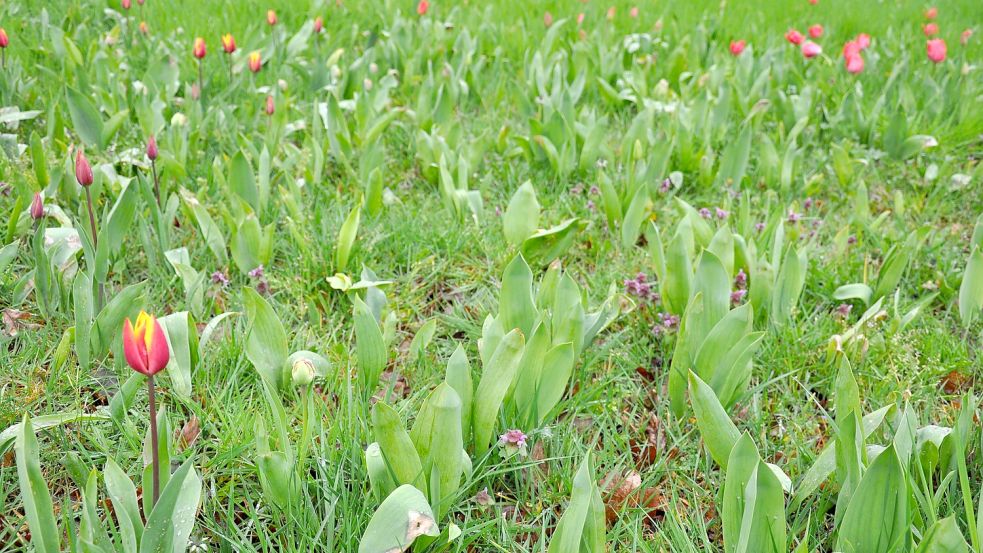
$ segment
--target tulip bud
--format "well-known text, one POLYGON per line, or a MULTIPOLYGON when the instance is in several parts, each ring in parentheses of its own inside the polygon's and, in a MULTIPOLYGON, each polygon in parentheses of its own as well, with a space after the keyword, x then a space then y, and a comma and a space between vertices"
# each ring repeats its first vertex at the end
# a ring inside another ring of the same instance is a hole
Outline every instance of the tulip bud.
POLYGON ((422 16, 426 15, 429 9, 429 0, 420 0, 417 6, 417 11, 418 15, 422 16))
POLYGON ((9 40, 8 36, 6 32, 3 28, 0 28, 0 48, 5 48, 9 45, 9 40))
POLYGON ((156 160, 158 156, 158 149, 156 141, 154 135, 150 135, 147 143, 146 152, 147 157, 152 161, 156 160))
POLYGON ((313 33, 317 34, 321 33, 323 29, 323 20, 321 16, 315 18, 313 25, 313 33))
POLYGON ((200 37, 196 37, 194 41, 193 50, 193 55, 200 60, 206 56, 206 44, 204 39, 200 37))
POLYGON ((822 50, 820 46, 814 42, 810 41, 807 41, 802 44, 801 49, 802 53, 805 58, 812 58, 817 56, 821 54, 822 50))
POLYGON ((251 72, 257 73, 261 70, 262 64, 260 52, 256 51, 250 53, 248 57, 248 66, 251 72))
POLYGON ((808 28, 808 33, 811 38, 816 39, 820 38, 823 34, 824 30, 823 26, 819 24, 815 24, 808 28))
POLYGON ((268 116, 273 116, 275 109, 273 96, 269 95, 266 99, 265 107, 265 111, 268 116))
POLYGON ((134 326, 127 317, 124 323, 123 337, 124 354, 126 361, 132 369, 147 376, 152 376, 164 369, 170 360, 170 352, 166 336, 160 323, 152 316, 143 311, 141 311, 134 326))
POLYGON ((236 50, 236 45, 234 37, 230 34, 224 34, 221 38, 223 49, 227 54, 233 54, 236 50))
POLYGON ((44 217, 44 211, 43 200, 42 196, 40 192, 36 192, 33 197, 32 202, 30 208, 30 214, 33 220, 38 220, 44 217))
POLYGON ((266 15, 267 23, 271 26, 276 25, 277 21, 277 17, 275 11, 271 9, 272 10, 268 10, 266 15))
POLYGON ((298 387, 303 387, 309 385, 314 379, 316 375, 313 363, 308 358, 298 358, 293 364, 291 370, 291 375, 293 384, 298 387))
POLYGON ((93 182, 93 174, 92 169, 86 157, 81 149, 79 149, 75 161, 75 173, 77 181, 81 186, 86 187, 90 186, 93 182))
POLYGON ((142 6, 143 4, 144 6, 145 1, 146 0, 137 0, 137 3, 142 6))
POLYGON ((149 31, 148 25, 147 25, 146 21, 141 21, 139 24, 139 29, 141 33, 146 35, 149 31))
POLYGON ((132 4, 131 0, 122 0, 121 4, 122 4, 123 9, 128 10, 130 9, 132 4))
POLYGON ((927 51, 927 55, 932 62, 939 63, 945 60, 947 52, 946 42, 942 39, 933 39, 927 41, 926 49, 927 51))

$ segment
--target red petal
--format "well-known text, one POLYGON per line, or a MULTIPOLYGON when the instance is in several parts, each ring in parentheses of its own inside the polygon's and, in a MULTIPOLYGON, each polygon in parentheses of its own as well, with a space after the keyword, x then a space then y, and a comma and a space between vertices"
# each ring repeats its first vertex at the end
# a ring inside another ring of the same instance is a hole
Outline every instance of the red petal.
POLYGON ((153 328, 153 336, 151 342, 150 350, 148 353, 148 364, 149 374, 153 375, 164 369, 169 361, 170 355, 167 339, 160 323, 155 318, 153 328))
POLYGON ((126 319, 124 323, 123 336, 124 353, 126 361, 132 369, 143 374, 148 374, 146 351, 141 342, 135 335, 130 320, 126 319))

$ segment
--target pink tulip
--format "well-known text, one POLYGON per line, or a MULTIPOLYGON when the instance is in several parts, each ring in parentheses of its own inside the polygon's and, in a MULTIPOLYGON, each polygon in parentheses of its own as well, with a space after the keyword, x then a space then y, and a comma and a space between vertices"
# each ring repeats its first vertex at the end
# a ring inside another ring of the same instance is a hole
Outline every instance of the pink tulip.
POLYGON ((267 96, 265 106, 265 111, 268 116, 272 116, 275 111, 274 100, 273 96, 269 95, 271 96, 267 96))
POLYGON ((867 49, 870 45, 871 41, 871 37, 868 34, 862 33, 857 35, 856 42, 861 50, 867 49))
POLYGON ((544 21, 544 25, 548 28, 553 24, 554 18, 553 20, 553 15, 548 11, 547 10, 544 14, 543 21, 544 21))
POLYGON ((925 36, 930 37, 938 34, 939 29, 937 23, 928 23, 923 26, 923 31, 925 36))
POLYGON ((43 200, 42 196, 40 192, 35 192, 32 201, 30 208, 30 214, 33 220, 38 220, 44 217, 44 211, 43 200))
POLYGON ((86 187, 90 186, 94 181, 92 169, 86 157, 81 149, 79 149, 76 156, 75 165, 75 173, 77 181, 81 186, 86 187))
POLYGON ((824 30, 822 25, 818 24, 814 24, 808 28, 808 33, 811 38, 816 39, 820 38, 823 34, 824 30))
POLYGON ((7 48, 9 43, 9 39, 6 31, 2 28, 0 28, 0 48, 7 48))
POLYGON ((275 11, 271 9, 267 11, 266 18, 268 25, 272 26, 276 25, 278 20, 275 11))
POLYGON ((943 39, 932 39, 927 41, 926 48, 929 59, 935 63, 939 63, 945 60, 947 51, 946 44, 943 39))
POLYGON ((193 45, 193 56, 200 60, 205 57, 207 52, 206 48, 206 44, 203 38, 199 37, 195 37, 193 45))
POLYGON ((585 18, 585 14, 586 13, 583 12, 579 13, 576 20, 578 25, 578 26, 582 24, 585 18))
POLYGON ((928 9, 927 9, 924 14, 925 18, 930 20, 934 20, 937 16, 938 11, 936 7, 932 7, 928 9))
POLYGON ((970 39, 973 34, 973 30, 970 28, 966 28, 961 34, 960 38, 960 42, 962 45, 966 45, 970 39))
POLYGON ((148 158, 152 161, 156 160, 158 156, 159 152, 155 136, 151 134, 147 142, 146 150, 146 154, 148 158))
POLYGON ((790 43, 794 45, 800 45, 804 42, 805 38, 803 34, 798 31, 794 29, 791 29, 785 33, 785 39, 790 43))
POLYGON ((819 55, 822 53, 822 48, 817 44, 811 41, 807 41, 802 44, 801 49, 802 53, 805 58, 810 59, 819 55))
POLYGON ((130 9, 132 5, 131 0, 122 0, 121 4, 123 9, 128 10, 130 9))
POLYGON ((637 18, 639 15, 639 9, 636 5, 636 7, 632 7, 630 11, 629 12, 630 17, 633 18, 637 18))
POLYGON ((739 40, 737 41, 732 41, 729 46, 730 52, 733 56, 739 56, 744 50, 746 46, 746 40, 739 40))
POLYGON ((818 0, 808 0, 811 5, 816 5, 818 4, 818 0))
POLYGON ((850 55, 845 58, 845 63, 846 69, 849 73, 854 74, 858 74, 863 71, 864 67, 864 61, 861 55, 859 53, 850 55))
POLYGON ((849 57, 859 55, 862 49, 857 41, 848 41, 844 46, 842 52, 844 59, 851 58, 849 57))
POLYGON ((418 15, 422 16, 426 15, 429 9, 429 0, 420 0, 417 6, 417 11, 418 15))
POLYGON ((323 29, 323 17, 319 16, 315 18, 313 25, 313 33, 317 34, 321 33, 323 29))

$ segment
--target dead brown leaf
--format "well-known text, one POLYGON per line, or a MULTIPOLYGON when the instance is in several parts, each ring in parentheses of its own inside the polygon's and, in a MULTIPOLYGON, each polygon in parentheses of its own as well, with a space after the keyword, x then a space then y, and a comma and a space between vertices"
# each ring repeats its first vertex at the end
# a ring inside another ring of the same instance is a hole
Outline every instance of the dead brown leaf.
POLYGON ((192 415, 185 423, 178 433, 177 437, 178 451, 182 451, 191 447, 196 441, 200 434, 200 421, 196 415, 192 415))
POLYGON ((33 330, 40 328, 40 324, 29 322, 29 319, 32 317, 31 313, 11 308, 3 309, 2 318, 5 329, 4 333, 11 337, 15 337, 23 330, 33 330))

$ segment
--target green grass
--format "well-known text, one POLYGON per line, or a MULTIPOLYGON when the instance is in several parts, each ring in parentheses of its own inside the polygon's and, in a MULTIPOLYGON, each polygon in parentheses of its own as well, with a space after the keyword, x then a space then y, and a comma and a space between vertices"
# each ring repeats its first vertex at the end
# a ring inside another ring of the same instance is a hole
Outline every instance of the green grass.
MULTIPOLYGON (((322 181, 312 182, 312 103, 330 94, 306 87, 307 67, 339 49, 349 93, 399 67, 392 104, 416 110, 428 59, 435 74, 455 65, 454 42, 466 30, 478 44, 452 119, 472 160, 470 186, 480 191, 485 207, 480 223, 450 214, 416 158, 418 125, 407 114, 354 156, 381 144, 383 181, 397 199, 374 218, 363 213, 349 275, 363 265, 393 284, 385 290, 397 323, 389 368, 406 379, 406 395, 388 397, 407 422, 437 383, 456 344, 463 344, 476 371, 482 320, 497 309, 501 274, 516 252, 504 239, 499 215, 520 183, 532 180, 543 208, 543 228, 577 216, 588 223, 561 260, 596 306, 611 286, 653 267, 645 247, 623 248, 589 189, 599 174, 593 168, 560 178, 545 161, 510 152, 542 110, 529 83, 531 59, 544 42, 543 13, 569 19, 547 64, 591 71, 578 108, 606 116, 610 174, 623 181, 621 140, 640 108, 606 101, 596 84, 599 49, 612 49, 631 33, 650 33, 666 43, 653 48, 654 63, 639 66, 628 53, 611 61, 612 80, 634 78, 653 99, 660 79, 668 80, 668 99, 690 108, 701 98, 732 94, 723 124, 699 137, 718 161, 746 114, 736 86, 739 62, 726 53, 729 40, 748 39, 755 57, 751 79, 770 69, 768 97, 743 183, 725 189, 700 180, 699 169, 674 154, 669 169, 684 171, 686 185, 674 194, 697 207, 725 207, 734 219, 746 200, 754 222, 796 209, 805 215, 797 227, 811 245, 805 290, 789 327, 769 330, 756 356, 752 383, 730 414, 754 439, 765 460, 780 465, 795 483, 832 437, 835 368, 824 355, 831 336, 843 333, 864 309, 858 303, 846 321, 836 319, 833 292, 840 284, 873 280, 888 249, 924 226, 930 230, 899 285, 902 308, 936 290, 939 294, 907 328, 894 334, 885 320, 864 331, 868 344, 853 360, 865 411, 906 400, 918 409, 921 424, 953 425, 963 392, 983 393, 980 322, 963 329, 956 302, 973 226, 982 207, 980 69, 960 70, 981 62, 983 14, 974 0, 940 3, 939 22, 951 59, 935 67, 925 59, 921 2, 782 1, 755 6, 753 2, 641 2, 638 19, 627 17, 632 1, 432 2, 429 19, 451 22, 420 32, 413 2, 212 2, 151 0, 130 12, 150 25, 149 38, 119 27, 103 1, 10 2, 0 6, 0 25, 12 36, 0 104, 43 113, 4 132, 25 145, 33 132, 42 137, 51 181, 45 196, 75 220, 85 210, 72 177, 69 146, 77 143, 62 86, 85 88, 107 113, 132 108, 106 152, 88 152, 95 163, 108 163, 122 176, 138 173, 125 150, 142 147, 151 125, 141 118, 133 85, 157 59, 175 63, 181 86, 163 108, 162 148, 174 159, 163 172, 166 190, 192 189, 229 239, 233 197, 212 171, 241 148, 272 149, 275 193, 261 223, 275 225, 273 260, 266 266, 270 301, 287 329, 291 350, 309 349, 329 357, 335 371, 317 382, 314 440, 303 486, 314 512, 279 513, 262 494, 254 463, 256 418, 269 418, 257 373, 244 354, 245 317, 223 322, 194 373, 192 401, 175 399, 165 376, 160 396, 174 429, 197 416, 202 434, 178 459, 194 457, 205 487, 193 539, 219 551, 354 551, 373 512, 363 452, 373 440, 368 407, 352 389, 356 362, 350 301, 329 286, 338 229, 359 198, 361 166, 350 173, 323 142, 315 144, 328 156, 322 181), (288 137, 269 139, 262 98, 245 70, 230 87, 218 33, 233 32, 242 53, 273 46, 263 15, 275 7, 282 26, 293 31, 314 15, 324 15, 326 35, 289 61, 276 57, 255 78, 256 87, 288 86, 278 92, 275 125, 306 124, 288 137), (766 174, 761 135, 782 146, 790 126, 780 102, 807 88, 813 96, 790 188, 766 174), (904 114, 910 134, 933 135, 940 145, 902 161, 885 155, 883 138, 895 109, 904 114), (786 29, 823 23, 825 57, 808 64, 781 38, 786 29), (841 44, 861 31, 874 37, 865 72, 854 79, 842 68, 841 44), (884 89, 886 107, 867 138, 836 114, 851 97, 869 114, 884 89), (196 71, 190 43, 198 34, 208 39, 204 103, 189 98, 196 71), (422 358, 410 364, 405 351, 421 323, 437 318, 437 335, 422 358), (842 145, 856 163, 851 182, 838 181, 831 146, 842 145), (81 66, 69 61, 45 21, 72 37, 85 60, 81 66), (870 192, 870 218, 855 215, 860 180, 870 192), (833 238, 845 227, 858 242, 839 252, 833 238), (573 18, 585 11, 586 39, 578 39, 573 18), (978 31, 967 47, 959 46, 959 33, 968 26, 978 31), (300 221, 284 204, 289 195, 300 199, 300 221), (951 372, 962 376, 955 392, 943 389, 951 372), (509 148, 494 146, 503 128, 508 128, 509 148), (952 175, 969 175, 970 185, 953 186, 952 175), (188 117, 187 129, 173 123, 176 112, 188 117), (904 87, 886 88, 893 70, 904 87), (934 164, 940 176, 928 181, 924 173, 934 164), (609 6, 617 7, 614 21, 604 19, 609 6), (409 51, 391 44, 405 37, 409 51), (108 48, 106 34, 121 41, 108 48)), ((640 306, 620 317, 581 358, 555 419, 543 429, 524 429, 539 449, 529 458, 480 457, 450 516, 463 532, 453 551, 541 552, 570 495, 571 480, 585 452, 592 451, 597 479, 636 470, 652 505, 625 507, 608 527, 609 551, 722 551, 718 506, 724 476, 706 452, 692 417, 673 417, 664 388, 675 339, 652 334, 659 306, 640 306), (642 464, 634 450, 650 437, 657 436, 654 453, 642 464), (484 509, 471 498, 486 487, 497 503, 484 509)), ((32 294, 18 303, 18 281, 33 268, 26 223, 14 235, 23 249, 0 277, 0 306, 29 312, 33 326, 0 338, 0 428, 39 415, 69 410, 89 412, 107 404, 131 372, 118 351, 83 370, 72 355, 58 366, 54 352, 75 318, 69 307, 42 318, 32 294)), ((102 467, 109 456, 135 476, 147 427, 143 390, 123 421, 75 424, 40 432, 42 466, 56 503, 78 507, 77 467, 102 467)), ((155 232, 143 207, 109 273, 110 297, 129 284, 148 280, 144 308, 160 314, 187 309, 182 282, 157 252, 144 248, 136 226, 155 232)), ((226 270, 232 284, 209 288, 208 317, 242 309, 240 289, 257 283, 233 265, 219 267, 183 208, 170 247, 186 246, 197 271, 226 270)), ((17 473, 11 454, 0 463, 0 552, 29 551, 17 473)), ((792 545, 808 535, 814 550, 832 550, 832 493, 824 490, 788 516, 792 545)), ((10 214, 16 199, 39 188, 29 153, 0 158, 0 181, 11 183, 12 195, 0 197, 0 212, 10 214)), ((656 196, 649 215, 667 240, 680 218, 669 198, 656 196)), ((979 437, 968 460, 974 498, 983 479, 979 437)), ((960 495, 953 489, 940 510, 965 524, 960 495)), ((672 140, 671 115, 659 116, 652 131, 672 140)), ((285 400, 298 435, 301 402, 285 400)), ((104 189, 97 202, 111 207, 115 192, 104 189)))

